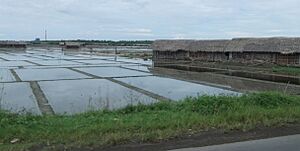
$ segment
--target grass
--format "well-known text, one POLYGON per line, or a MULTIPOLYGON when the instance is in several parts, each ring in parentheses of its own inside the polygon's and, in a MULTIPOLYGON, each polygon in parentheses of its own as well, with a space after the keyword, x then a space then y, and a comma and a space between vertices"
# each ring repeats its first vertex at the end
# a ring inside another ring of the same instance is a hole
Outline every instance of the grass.
POLYGON ((276 67, 273 67, 272 70, 273 72, 278 73, 293 75, 300 75, 300 68, 298 67, 287 67, 280 66, 276 67))
POLYGON ((102 111, 86 113, 72 116, 43 116, 21 115, 11 114, 4 111, 0 112, 0 145, 0 150, 8 150, 13 147, 17 149, 30 146, 27 144, 64 144, 68 146, 103 146, 121 144, 131 142, 150 142, 163 140, 187 134, 192 134, 204 131, 217 129, 230 130, 249 130, 259 126, 277 126, 289 123, 300 123, 300 96, 292 96, 271 92, 260 93, 246 94, 242 96, 204 96, 193 98, 188 98, 179 102, 162 102, 147 106, 144 105, 132 106, 116 111, 102 111), (21 139, 18 145, 10 145, 10 141, 15 138, 21 139))

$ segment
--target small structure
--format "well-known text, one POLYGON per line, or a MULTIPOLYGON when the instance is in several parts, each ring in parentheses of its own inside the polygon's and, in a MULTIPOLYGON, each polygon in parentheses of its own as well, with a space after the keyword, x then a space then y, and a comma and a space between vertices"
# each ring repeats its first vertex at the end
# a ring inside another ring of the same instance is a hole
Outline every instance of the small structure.
POLYGON ((25 42, 13 41, 0 41, 0 48, 19 48, 24 49, 28 46, 27 45, 25 42))
POLYGON ((158 40, 154 42, 152 46, 153 52, 153 58, 154 62, 170 62, 179 61, 197 61, 216 62, 218 61, 223 62, 228 61, 242 63, 253 63, 257 62, 266 63, 271 63, 283 65, 300 65, 300 38, 238 38, 240 39, 224 40, 158 40))
POLYGON ((37 38, 33 41, 31 42, 34 44, 41 44, 41 42, 40 38, 37 38))
POLYGON ((84 43, 78 42, 60 42, 59 45, 66 49, 70 49, 77 50, 84 46, 84 43))

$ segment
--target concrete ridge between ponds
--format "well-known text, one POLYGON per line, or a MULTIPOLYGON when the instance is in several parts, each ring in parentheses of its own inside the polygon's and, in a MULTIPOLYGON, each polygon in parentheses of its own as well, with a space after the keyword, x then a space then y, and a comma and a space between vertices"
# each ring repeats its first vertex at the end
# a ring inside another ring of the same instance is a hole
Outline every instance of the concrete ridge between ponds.
POLYGON ((19 76, 15 71, 16 70, 10 69, 9 69, 12 74, 14 77, 17 83, 18 82, 22 82, 21 78, 19 76))
POLYGON ((0 59, 2 59, 4 61, 10 61, 2 57, 0 57, 0 59))
POLYGON ((33 81, 31 83, 30 81, 30 86, 35 97, 37 101, 38 106, 40 110, 43 115, 53 115, 55 114, 54 111, 49 103, 49 102, 46 97, 42 90, 41 89, 38 83, 39 82, 33 81))
MULTIPOLYGON (((167 98, 151 92, 144 90, 134 86, 128 84, 114 79, 115 77, 114 78, 110 77, 110 78, 105 77, 101 77, 91 74, 85 72, 72 68, 67 68, 69 69, 76 72, 89 76, 95 79, 105 79, 117 84, 121 85, 122 86, 138 92, 150 97, 156 99, 160 101, 172 101, 171 99, 167 98)), ((131 77, 147 77, 145 76, 128 76, 131 77)), ((122 77, 125 78, 127 77, 122 77)))
POLYGON ((39 66, 41 66, 41 64, 33 62, 28 60, 24 60, 24 62, 26 62, 39 66))

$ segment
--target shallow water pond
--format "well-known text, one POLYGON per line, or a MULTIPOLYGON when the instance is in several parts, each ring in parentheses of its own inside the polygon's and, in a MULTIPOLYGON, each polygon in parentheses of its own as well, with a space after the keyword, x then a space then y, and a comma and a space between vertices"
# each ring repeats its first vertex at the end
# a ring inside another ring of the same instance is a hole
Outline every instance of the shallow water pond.
POLYGON ((136 86, 137 87, 160 95, 173 100, 180 100, 186 98, 187 96, 216 95, 238 95, 238 93, 233 91, 223 89, 194 83, 178 80, 173 79, 154 76, 150 76, 149 77, 145 77, 123 78, 116 78, 116 80, 124 82, 130 85, 136 86))
POLYGON ((90 68, 77 68, 78 70, 101 77, 121 77, 138 76, 148 76, 153 74, 131 70, 118 67, 92 67, 90 68))
POLYGON ((0 83, 0 107, 1 109, 16 113, 30 113, 38 115, 42 114, 41 113, 38 107, 37 103, 30 87, 29 83, 0 83))
POLYGON ((59 81, 55 81, 39 82, 40 85, 48 100, 56 114, 71 114, 80 113, 93 110, 106 109, 112 110, 121 108, 125 107, 129 105, 145 104, 149 104, 157 102, 157 101, 149 97, 137 92, 124 87, 117 84, 104 79, 92 79, 90 80, 81 80, 59 81))

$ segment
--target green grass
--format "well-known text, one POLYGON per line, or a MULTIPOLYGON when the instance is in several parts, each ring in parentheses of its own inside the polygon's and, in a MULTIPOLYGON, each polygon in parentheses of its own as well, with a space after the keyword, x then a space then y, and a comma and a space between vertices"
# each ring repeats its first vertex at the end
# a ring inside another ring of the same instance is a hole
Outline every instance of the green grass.
POLYGON ((300 75, 300 68, 298 67, 299 68, 295 67, 283 67, 277 66, 279 67, 273 67, 272 70, 273 72, 278 73, 293 75, 300 75))
POLYGON ((101 146, 121 144, 131 142, 150 142, 163 140, 186 134, 192 134, 204 131, 217 129, 230 130, 249 130, 259 126, 278 126, 290 123, 300 123, 300 96, 292 96, 271 92, 265 93, 256 93, 239 96, 205 96, 194 98, 188 98, 180 102, 162 102, 148 106, 142 105, 128 107, 124 109, 115 111, 103 111, 93 112, 71 116, 44 116, 46 117, 27 115, 18 115, 5 112, 0 112, 0 145, 0 150, 7 150, 11 147, 27 146, 29 144, 64 144, 70 146, 101 146), (16 145, 10 145, 10 141, 15 138, 22 140, 16 145))

